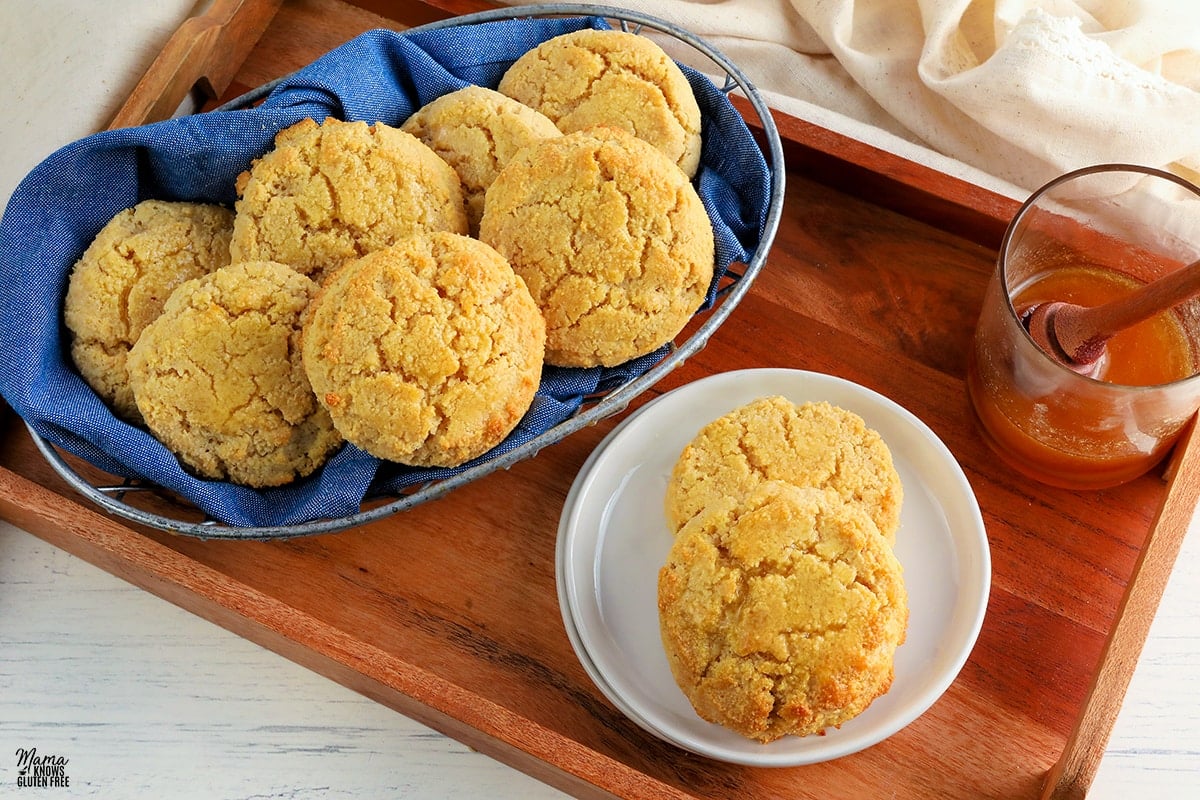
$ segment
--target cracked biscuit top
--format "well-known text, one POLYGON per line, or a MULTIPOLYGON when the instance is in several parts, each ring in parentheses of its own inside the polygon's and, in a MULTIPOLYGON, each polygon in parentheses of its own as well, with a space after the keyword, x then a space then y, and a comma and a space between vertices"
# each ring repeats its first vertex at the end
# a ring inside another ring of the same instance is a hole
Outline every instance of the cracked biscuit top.
POLYGON ((346 439, 376 457, 413 466, 455 466, 483 454, 506 438, 530 406, 540 381, 545 339, 545 324, 525 285, 501 255, 486 244, 465 236, 441 232, 414 236, 347 264, 329 279, 310 307, 303 338, 303 360, 314 390, 346 439))
POLYGON ((700 717, 766 743, 787 735, 812 735, 842 724, 861 713, 892 685, 895 651, 905 638, 909 611, 901 567, 889 545, 859 505, 845 503, 832 491, 767 481, 742 498, 724 497, 706 507, 681 529, 659 574, 658 607, 663 645, 675 679, 700 717))
POLYGON ((469 86, 440 97, 420 109, 405 121, 400 129, 415 136, 429 146, 455 170, 461 180, 466 199, 470 231, 477 232, 487 189, 501 169, 520 149, 541 140, 562 135, 550 119, 525 105, 493 90, 478 86, 469 86))
POLYGON ((769 396, 752 401, 705 425, 683 450, 672 471, 666 493, 665 508, 670 529, 677 532, 717 496, 744 494, 767 479, 834 490, 844 501, 862 504, 886 540, 893 542, 899 525, 903 489, 889 449, 877 432, 867 426, 859 415, 826 402, 795 403, 781 396, 769 396))
POLYGON ((668 159, 650 145, 616 128, 596 127, 540 142, 519 152, 498 175, 488 191, 479 237, 503 254, 523 278, 547 320, 546 362, 563 367, 613 366, 651 352, 675 337, 701 305, 714 273, 714 240, 711 222, 693 185, 668 159))
POLYGON ((161 316, 147 327, 129 354, 130 381, 137 404, 149 430, 191 470, 202 477, 260 488, 281 485, 314 472, 343 441, 313 394, 301 364, 299 345, 302 314, 317 288, 314 282, 287 266, 271 262, 241 262, 182 284, 169 298, 161 316))
POLYGON ((654 145, 690 177, 696 174, 701 158, 701 112, 689 82, 677 64, 655 42, 645 36, 623 31, 586 29, 555 37, 524 54, 504 73, 497 90, 537 110, 555 122, 565 134, 598 125, 619 127, 654 145))
POLYGON ((393 244, 415 232, 444 230, 466 234, 468 227, 462 186, 455 171, 426 145, 412 135, 381 123, 345 122, 330 118, 319 124, 308 118, 278 133, 274 147, 238 177, 236 211, 231 248, 232 260, 271 260, 284 263, 320 282, 345 261, 393 244))
POLYGON ((115 215, 100 231, 71 271, 64 307, 64 321, 70 333, 71 356, 84 379, 121 418, 134 423, 142 422, 128 382, 127 354, 145 327, 159 316, 169 295, 179 284, 228 264, 233 213, 219 206, 199 203, 146 200, 115 215))

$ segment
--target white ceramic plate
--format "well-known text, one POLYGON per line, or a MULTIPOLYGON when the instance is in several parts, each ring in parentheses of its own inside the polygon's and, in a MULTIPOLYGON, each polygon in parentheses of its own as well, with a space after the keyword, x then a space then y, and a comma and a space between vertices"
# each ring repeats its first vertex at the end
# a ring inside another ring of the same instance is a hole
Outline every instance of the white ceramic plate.
POLYGON ((584 669, 610 701, 644 729, 691 752, 734 763, 761 766, 793 766, 829 760, 862 750, 900 730, 927 710, 954 680, 972 649, 982 623, 990 588, 990 556, 983 522, 974 494, 955 458, 931 430, 915 416, 878 393, 839 378, 799 370, 763 369, 720 373, 665 394, 624 421, 602 441, 580 471, 568 495, 560 523, 556 557, 558 591, 565 627, 584 669), (788 737, 764 745, 700 719, 673 679, 660 640, 657 611, 657 575, 673 539, 666 525, 663 502, 668 477, 678 455, 704 424, 748 402, 775 393, 797 402, 825 400, 859 414, 888 443, 905 492, 895 551, 904 571, 911 612, 906 641, 896 652, 894 685, 862 714, 822 736, 788 737))

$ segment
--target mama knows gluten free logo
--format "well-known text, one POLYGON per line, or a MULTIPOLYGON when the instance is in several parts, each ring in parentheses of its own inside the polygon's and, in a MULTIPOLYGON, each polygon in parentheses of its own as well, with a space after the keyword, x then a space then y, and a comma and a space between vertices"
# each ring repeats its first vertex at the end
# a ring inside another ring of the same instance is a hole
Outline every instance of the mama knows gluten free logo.
POLYGON ((36 748, 18 748, 16 752, 17 764, 17 787, 44 788, 69 786, 69 778, 66 772, 66 766, 69 760, 65 757, 54 755, 38 755, 36 748))

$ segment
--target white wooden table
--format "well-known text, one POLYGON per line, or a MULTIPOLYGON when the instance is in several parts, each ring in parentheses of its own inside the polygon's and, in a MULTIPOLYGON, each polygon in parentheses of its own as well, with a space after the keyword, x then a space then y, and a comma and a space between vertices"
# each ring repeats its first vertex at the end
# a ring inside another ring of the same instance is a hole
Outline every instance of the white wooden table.
MULTIPOLYGON (((563 796, 533 779, 124 582, 8 524, 0 523, 0 797, 192 798, 546 798, 563 796), (18 751, 35 749, 39 756, 61 756, 68 787, 38 789, 18 787, 18 751)), ((0 200, 6 201, 20 177, 58 146, 104 126, 171 32, 192 10, 192 0, 38 0, 0 0, 0 143, 0 200)), ((1200 798, 1200 535, 1192 531, 1183 549, 1090 796, 1098 800, 1200 798)))

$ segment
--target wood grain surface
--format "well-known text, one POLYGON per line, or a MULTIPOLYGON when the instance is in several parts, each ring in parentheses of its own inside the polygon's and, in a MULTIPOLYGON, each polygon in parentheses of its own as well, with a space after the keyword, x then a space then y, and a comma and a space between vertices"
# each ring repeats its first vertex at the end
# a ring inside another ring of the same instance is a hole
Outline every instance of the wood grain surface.
POLYGON ((275 16, 281 0, 214 0, 203 13, 185 20, 170 39, 110 124, 109 128, 123 128, 172 117, 188 99, 197 107, 225 92, 240 62, 225 55, 251 49, 275 16))
MULTIPOLYGON (((1116 489, 1083 494, 1030 484, 994 459, 975 430, 963 384, 966 350, 1010 202, 912 166, 820 136, 807 136, 798 122, 789 129, 786 213, 769 262, 746 299, 707 347, 636 403, 713 372, 754 367, 794 367, 838 375, 880 392, 919 415, 962 462, 980 501, 992 547, 993 587, 984 628, 968 664, 943 698, 906 730, 863 753, 809 768, 758 770, 696 758, 648 736, 611 706, 588 680, 563 631, 555 593, 553 557, 558 515, 573 475, 615 419, 589 428, 531 459, 409 512, 340 534, 280 542, 208 542, 135 529, 79 504, 34 449, 12 414, 5 414, 0 449, 0 515, 106 570, 574 794, 592 796, 763 797, 815 792, 854 797, 1038 798, 1051 769, 1069 772, 1059 796, 1074 796, 1086 788, 1103 742, 1087 741, 1078 762, 1059 761, 1082 729, 1107 737, 1084 712, 1124 602, 1154 610, 1160 581, 1126 600, 1129 579, 1147 558, 1168 566, 1175 552, 1147 549, 1147 536, 1167 495, 1159 474, 1116 489)), ((230 82, 227 95, 286 73, 368 27, 404 25, 331 0, 285 2, 230 82)), ((1131 618, 1130 648, 1113 670, 1105 701, 1122 694, 1148 618, 1131 618)))

